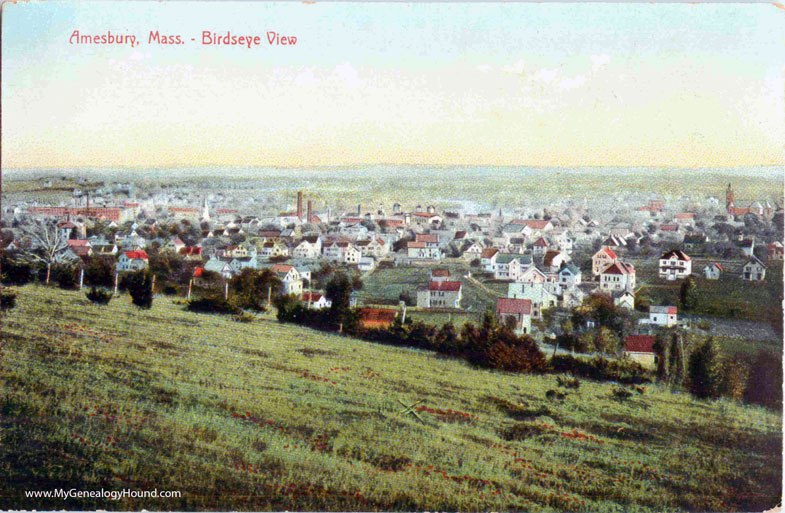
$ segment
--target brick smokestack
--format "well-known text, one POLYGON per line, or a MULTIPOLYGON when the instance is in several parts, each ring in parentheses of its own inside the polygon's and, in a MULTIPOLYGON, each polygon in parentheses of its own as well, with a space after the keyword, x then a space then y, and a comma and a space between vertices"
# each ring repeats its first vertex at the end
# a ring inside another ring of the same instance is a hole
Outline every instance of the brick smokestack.
POLYGON ((302 195, 302 191, 298 191, 297 196, 297 216, 298 218, 302 218, 302 199, 303 199, 302 195))
POLYGON ((313 222, 312 211, 312 201, 308 199, 307 204, 307 223, 311 224, 313 222))

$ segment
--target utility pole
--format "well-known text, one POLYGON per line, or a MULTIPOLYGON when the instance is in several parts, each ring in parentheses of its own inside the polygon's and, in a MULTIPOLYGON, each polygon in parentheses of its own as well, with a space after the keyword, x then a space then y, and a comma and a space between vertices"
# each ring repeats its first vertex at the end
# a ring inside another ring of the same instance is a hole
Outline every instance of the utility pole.
POLYGON ((154 294, 155 283, 156 279, 156 275, 154 273, 152 276, 151 288, 151 292, 154 294))
POLYGON ((192 286, 193 282, 193 278, 189 281, 189 285, 187 295, 187 300, 190 301, 191 295, 192 286))
POLYGON ((80 272, 79 291, 83 287, 84 271, 84 267, 81 267, 80 272))
POLYGON ((114 288, 114 295, 117 295, 118 293, 119 274, 118 272, 115 273, 114 288))
POLYGON ((229 281, 225 282, 225 300, 228 300, 228 282, 229 281))

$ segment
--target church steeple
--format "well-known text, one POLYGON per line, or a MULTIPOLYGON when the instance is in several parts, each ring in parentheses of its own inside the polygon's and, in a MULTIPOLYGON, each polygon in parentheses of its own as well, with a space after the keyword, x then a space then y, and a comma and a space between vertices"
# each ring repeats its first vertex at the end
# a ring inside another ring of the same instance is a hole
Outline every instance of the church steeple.
POLYGON ((729 182, 726 192, 726 210, 730 211, 732 207, 734 207, 735 206, 734 195, 732 188, 730 183, 729 182))
POLYGON ((207 204, 206 197, 204 197, 203 200, 203 205, 202 220, 205 221, 210 221, 209 209, 207 204))

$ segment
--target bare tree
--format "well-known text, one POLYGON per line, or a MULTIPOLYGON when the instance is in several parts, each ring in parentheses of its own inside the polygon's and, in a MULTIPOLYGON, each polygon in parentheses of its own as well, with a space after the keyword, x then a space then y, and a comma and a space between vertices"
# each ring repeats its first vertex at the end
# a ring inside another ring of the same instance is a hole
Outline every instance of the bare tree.
POLYGON ((22 229, 22 233, 30 237, 32 243, 29 249, 22 251, 20 255, 21 259, 33 263, 42 263, 47 266, 47 277, 46 282, 48 283, 52 264, 69 262, 69 257, 67 238, 58 232, 56 224, 52 222, 40 221, 29 227, 22 229))

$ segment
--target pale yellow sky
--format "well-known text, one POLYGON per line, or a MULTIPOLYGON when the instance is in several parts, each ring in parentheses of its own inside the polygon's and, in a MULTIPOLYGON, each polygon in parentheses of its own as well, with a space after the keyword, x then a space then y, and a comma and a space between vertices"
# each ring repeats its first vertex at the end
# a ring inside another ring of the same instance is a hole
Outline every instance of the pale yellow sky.
POLYGON ((79 4, 11 5, 3 21, 3 100, 2 165, 7 168, 105 166, 248 165, 319 166, 373 163, 491 165, 624 165, 698 167, 783 165, 785 158, 785 12, 766 5, 597 5, 492 5, 357 5, 233 4, 235 9, 216 11, 206 4, 110 4, 114 9, 88 11, 79 4), (245 49, 204 47, 195 43, 175 49, 142 44, 137 48, 80 47, 66 44, 71 30, 146 33, 151 27, 198 36, 207 18, 215 30, 254 33, 273 26, 299 36, 298 47, 245 49))

